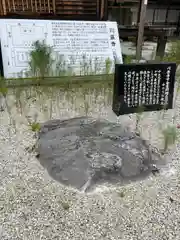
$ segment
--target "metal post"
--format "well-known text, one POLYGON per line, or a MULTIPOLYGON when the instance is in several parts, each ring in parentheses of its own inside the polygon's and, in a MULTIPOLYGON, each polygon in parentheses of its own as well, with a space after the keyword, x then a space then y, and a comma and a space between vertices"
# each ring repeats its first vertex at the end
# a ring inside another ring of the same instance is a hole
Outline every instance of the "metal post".
POLYGON ((139 62, 140 59, 141 61, 142 49, 144 34, 144 28, 146 15, 146 11, 148 2, 148 0, 141 0, 140 20, 138 30, 138 38, 137 43, 136 54, 136 58, 139 62))

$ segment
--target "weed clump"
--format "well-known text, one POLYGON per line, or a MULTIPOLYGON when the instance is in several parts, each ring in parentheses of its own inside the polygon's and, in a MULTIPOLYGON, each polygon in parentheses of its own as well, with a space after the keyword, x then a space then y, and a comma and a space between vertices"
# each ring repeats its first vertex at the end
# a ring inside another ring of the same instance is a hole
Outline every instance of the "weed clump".
POLYGON ((62 201, 61 200, 61 204, 64 210, 69 210, 70 206, 70 204, 68 202, 62 201))
POLYGON ((31 123, 30 126, 32 131, 37 133, 38 132, 39 132, 41 127, 40 124, 41 123, 35 122, 31 123))
POLYGON ((29 70, 29 74, 33 77, 39 78, 42 79, 45 77, 49 76, 52 69, 52 65, 54 61, 52 57, 52 48, 45 44, 45 41, 41 42, 40 41, 36 41, 33 45, 34 49, 30 52, 29 70))
POLYGON ((166 53, 163 60, 167 62, 174 62, 178 64, 179 66, 180 62, 180 40, 178 40, 176 41, 171 43, 171 45, 168 51, 168 53, 166 53))
POLYGON ((172 144, 173 145, 177 139, 177 130, 175 126, 169 126, 171 125, 167 126, 164 130, 163 128, 162 133, 164 142, 164 146, 163 150, 164 154, 172 144))

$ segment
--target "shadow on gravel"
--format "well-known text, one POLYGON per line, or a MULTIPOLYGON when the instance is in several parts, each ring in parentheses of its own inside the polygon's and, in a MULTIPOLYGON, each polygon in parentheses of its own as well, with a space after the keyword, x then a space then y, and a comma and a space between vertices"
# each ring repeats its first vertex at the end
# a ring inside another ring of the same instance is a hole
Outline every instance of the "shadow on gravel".
POLYGON ((105 120, 99 120, 87 117, 80 117, 66 120, 52 120, 47 122, 42 125, 39 135, 37 151, 41 165, 46 169, 52 178, 65 185, 69 185, 81 191, 88 192, 93 190, 96 186, 107 182, 113 184, 120 183, 124 184, 130 181, 140 180, 146 177, 151 173, 154 166, 163 161, 159 153, 153 150, 151 146, 144 140, 140 137, 118 124, 109 122, 105 120))

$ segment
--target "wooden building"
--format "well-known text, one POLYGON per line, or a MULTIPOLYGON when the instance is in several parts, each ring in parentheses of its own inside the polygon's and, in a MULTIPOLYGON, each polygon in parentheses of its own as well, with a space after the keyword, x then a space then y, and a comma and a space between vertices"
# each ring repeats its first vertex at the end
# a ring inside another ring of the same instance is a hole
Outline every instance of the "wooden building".
POLYGON ((43 17, 50 18, 76 20, 97 20, 101 19, 101 11, 100 7, 103 7, 102 0, 46 0, 0 0, 0 15, 9 16, 30 17, 40 17, 45 18, 43 17))
MULTIPOLYGON (((14 17, 19 18, 41 18, 76 20, 114 20, 118 22, 118 26, 121 32, 121 37, 124 37, 137 35, 137 31, 139 20, 140 7, 142 0, 0 0, 0 17, 6 17, 10 18, 14 17)), ((174 35, 179 36, 180 30, 180 0, 148 0, 148 4, 145 25, 145 35, 153 35, 155 36, 165 32, 169 37, 174 35)))
MULTIPOLYGON (((55 16, 60 19, 63 18, 70 19, 109 20, 114 20, 118 21, 120 25, 136 25, 138 21, 138 17, 139 7, 141 0, 70 0, 5 0, 0 0, 0 14, 5 16, 10 15, 14 15, 16 14, 20 16, 24 15, 33 16, 55 16)), ((149 0, 146 18, 146 24, 149 25, 175 25, 178 23, 180 16, 180 0, 149 0)))
MULTIPOLYGON (((180 1, 178 0, 148 0, 148 5, 146 15, 146 25, 159 25, 163 26, 172 25, 177 25, 178 21, 179 21, 180 11, 180 1)), ((118 19, 119 23, 122 25, 126 26, 131 25, 135 25, 138 23, 138 19, 139 7, 141 0, 108 0, 108 18, 112 20, 118 19)))

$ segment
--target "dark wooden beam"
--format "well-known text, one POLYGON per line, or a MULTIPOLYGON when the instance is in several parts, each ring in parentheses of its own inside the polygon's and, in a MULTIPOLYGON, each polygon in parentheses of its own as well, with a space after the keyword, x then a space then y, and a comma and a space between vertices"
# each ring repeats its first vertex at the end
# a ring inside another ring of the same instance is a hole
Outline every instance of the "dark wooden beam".
POLYGON ((137 21, 137 25, 138 25, 140 21, 141 9, 142 4, 142 0, 139 0, 138 11, 137 21))
POLYGON ((167 37, 163 36, 165 37, 159 36, 158 39, 157 43, 156 58, 160 59, 161 61, 163 59, 165 52, 166 45, 167 41, 167 37))
POLYGON ((104 16, 103 20, 106 21, 108 20, 108 0, 104 0, 104 16))
MULTIPOLYGON (((119 28, 119 32, 120 38, 137 37, 138 33, 138 28, 119 28)), ((144 35, 146 37, 162 37, 166 35, 166 31, 161 29, 150 28, 146 28, 145 26, 144 35)))
POLYGON ((101 0, 101 20, 106 21, 108 20, 108 0, 101 0))
POLYGON ((155 20, 155 17, 156 9, 154 9, 153 14, 152 24, 154 24, 155 20))
POLYGON ((177 25, 176 33, 175 33, 178 38, 180 35, 180 13, 179 13, 177 25))
POLYGON ((169 0, 169 3, 167 7, 166 12, 165 23, 167 24, 168 21, 169 11, 171 7, 172 1, 173 0, 169 0))
POLYGON ((144 30, 146 18, 146 13, 148 2, 148 0, 140 0, 141 6, 140 14, 140 18, 138 26, 138 35, 137 39, 136 54, 136 58, 138 61, 141 60, 142 54, 142 48, 144 40, 144 30))

